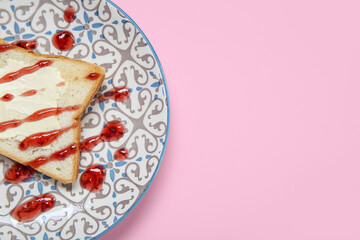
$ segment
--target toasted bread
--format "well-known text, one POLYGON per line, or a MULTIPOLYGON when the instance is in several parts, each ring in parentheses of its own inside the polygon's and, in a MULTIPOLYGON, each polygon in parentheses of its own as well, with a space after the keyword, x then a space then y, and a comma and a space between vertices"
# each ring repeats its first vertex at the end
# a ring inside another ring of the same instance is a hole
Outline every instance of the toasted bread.
MULTIPOLYGON (((65 183, 70 183, 76 180, 78 173, 80 154, 80 116, 84 111, 101 85, 105 77, 105 70, 101 67, 84 61, 71 59, 63 56, 43 55, 17 47, 10 47, 4 51, 0 51, 0 98, 4 97, 0 103, 0 153, 22 164, 32 166, 37 170, 53 178, 65 183), (26 141, 32 137, 38 143, 27 145, 26 141), (41 65, 41 60, 49 65, 45 66, 41 65), (45 138, 39 139, 40 135, 45 138)), ((8 43, 0 39, 0 45, 6 46, 8 43)))

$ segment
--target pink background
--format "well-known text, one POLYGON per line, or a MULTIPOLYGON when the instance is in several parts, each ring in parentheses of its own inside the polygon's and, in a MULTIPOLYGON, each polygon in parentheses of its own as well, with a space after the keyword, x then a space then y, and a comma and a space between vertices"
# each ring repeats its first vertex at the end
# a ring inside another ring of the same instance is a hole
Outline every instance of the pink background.
POLYGON ((106 240, 124 239, 129 240, 155 239, 159 240, 212 239, 276 240, 334 239, 360 240, 360 70, 360 1, 304 0, 300 1, 276 0, 271 1, 229 0, 217 1, 193 0, 173 1, 163 0, 141 1, 124 1, 116 0, 117 4, 135 20, 145 33, 156 50, 164 69, 169 89, 171 109, 171 127, 167 150, 159 172, 145 197, 128 217, 101 239, 106 240))

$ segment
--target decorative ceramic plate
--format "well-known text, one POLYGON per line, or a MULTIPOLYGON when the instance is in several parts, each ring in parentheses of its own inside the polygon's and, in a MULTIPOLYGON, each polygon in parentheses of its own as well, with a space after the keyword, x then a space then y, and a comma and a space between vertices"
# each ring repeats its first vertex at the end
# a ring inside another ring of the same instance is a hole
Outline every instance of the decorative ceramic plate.
MULTIPOLYGON (((118 7, 109 1, 103 0, 0 0, 0 37, 9 42, 24 40, 36 40, 38 44, 36 51, 46 54, 61 55, 94 63, 106 68, 106 78, 97 95, 118 87, 126 86, 130 92, 130 98, 124 102, 119 102, 109 99, 101 102, 93 100, 82 117, 82 140, 99 134, 106 123, 115 120, 120 121, 127 129, 121 140, 100 143, 90 152, 81 153, 79 179, 74 184, 64 184, 38 172, 26 182, 12 184, 6 183, 0 185, 0 239, 87 239, 99 237, 121 221, 139 201, 150 185, 160 165, 164 152, 168 131, 169 113, 167 91, 162 70, 156 54, 145 36, 135 23, 118 7), (50 193, 57 198, 53 208, 29 222, 19 222, 10 216, 13 209, 20 204, 43 193, 50 193), (106 179, 100 192, 91 192, 81 187, 79 180, 85 169, 92 164, 102 164, 106 170, 106 179), (75 46, 69 51, 60 51, 51 43, 54 34, 64 30, 71 32, 75 40, 75 46), (64 12, 70 5, 75 10, 76 18, 71 23, 64 20, 64 12), (128 151, 127 160, 115 159, 116 152, 125 147, 128 151)), ((15 162, 0 155, 0 179, 4 178, 6 172, 15 162)))

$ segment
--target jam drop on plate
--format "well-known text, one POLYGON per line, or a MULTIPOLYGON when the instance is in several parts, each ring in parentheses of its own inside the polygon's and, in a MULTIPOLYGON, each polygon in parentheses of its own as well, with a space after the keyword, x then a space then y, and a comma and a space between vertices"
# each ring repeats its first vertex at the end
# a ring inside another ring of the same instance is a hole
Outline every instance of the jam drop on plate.
POLYGON ((14 183, 18 183, 30 178, 34 176, 36 172, 34 169, 28 166, 23 165, 19 163, 15 163, 6 171, 5 176, 3 182, 14 183))
POLYGON ((65 51, 71 50, 74 47, 75 43, 75 39, 72 33, 68 31, 61 31, 59 32, 54 34, 52 41, 53 44, 58 50, 65 51))
POLYGON ((129 98, 130 94, 130 90, 125 87, 119 87, 110 90, 102 94, 98 97, 98 101, 101 102, 105 100, 111 99, 117 101, 117 102, 121 102, 125 101, 129 98))
POLYGON ((125 148, 121 148, 117 150, 114 154, 114 159, 120 161, 126 160, 128 158, 128 154, 129 154, 127 149, 125 148))
POLYGON ((64 12, 64 18, 66 22, 70 23, 74 21, 76 16, 75 15, 75 10, 72 6, 68 6, 64 12))
POLYGON ((114 141, 119 139, 123 136, 125 132, 125 128, 123 124, 120 122, 115 120, 107 123, 104 127, 100 135, 88 138, 81 142, 81 151, 84 152, 88 152, 92 150, 95 146, 102 142, 107 142, 114 141))
POLYGON ((95 164, 90 166, 85 170, 81 176, 80 181, 81 186, 89 191, 94 192, 99 192, 102 188, 102 186, 105 180, 106 175, 106 171, 103 165, 97 164, 95 164))
POLYGON ((21 204, 14 209, 11 213, 11 217, 12 217, 20 222, 26 222, 34 220, 36 218, 43 213, 47 211, 48 211, 54 207, 56 202, 56 197, 51 194, 47 193, 33 198, 21 204))

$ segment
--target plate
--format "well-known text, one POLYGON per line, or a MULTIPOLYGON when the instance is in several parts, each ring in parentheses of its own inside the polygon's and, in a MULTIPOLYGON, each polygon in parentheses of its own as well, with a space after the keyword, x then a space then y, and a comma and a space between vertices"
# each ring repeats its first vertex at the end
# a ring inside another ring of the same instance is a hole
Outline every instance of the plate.
MULTIPOLYGON (((99 134, 106 123, 115 120, 120 121, 127 128, 124 136, 116 141, 99 143, 91 152, 82 152, 78 180, 72 184, 63 184, 38 172, 26 182, 12 184, 6 183, 0 185, 0 192, 4 195, 0 199, 0 239, 92 239, 101 236, 121 221, 136 205, 147 190, 157 172, 163 156, 168 135, 169 111, 167 92, 163 71, 155 52, 144 34, 129 16, 112 2, 104 0, 71 0, 67 1, 53 0, 0 0, 0 37, 9 42, 24 40, 36 40, 38 44, 36 51, 41 53, 61 55, 94 63, 106 68, 106 78, 96 97, 114 88, 125 86, 130 90, 130 98, 124 102, 109 99, 99 102, 94 99, 82 116, 82 140, 99 134), (36 196, 50 192, 56 199, 55 206, 30 222, 19 222, 10 216, 10 212, 17 206, 36 196), (87 167, 99 163, 106 168, 106 178, 100 192, 92 192, 81 187, 79 180, 87 167), (75 44, 73 48, 67 51, 59 51, 53 44, 52 39, 54 34, 65 30, 70 32, 74 35, 75 44), (64 13, 70 5, 74 8, 76 17, 74 21, 65 22, 64 13), (128 157, 124 160, 114 158, 115 153, 122 148, 128 149, 128 157)), ((6 172, 15 162, 0 156, 0 179, 3 179, 6 172)))

